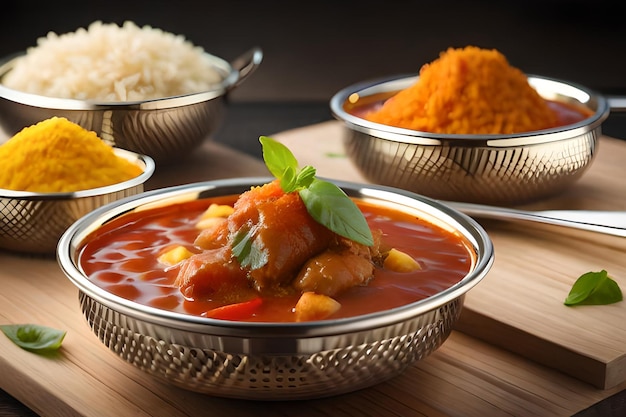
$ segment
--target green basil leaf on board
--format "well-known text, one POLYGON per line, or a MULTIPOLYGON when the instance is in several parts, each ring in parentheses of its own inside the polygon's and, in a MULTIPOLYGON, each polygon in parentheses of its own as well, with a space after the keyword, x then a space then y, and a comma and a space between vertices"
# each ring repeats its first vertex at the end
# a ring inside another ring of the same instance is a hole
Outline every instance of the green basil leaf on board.
POLYGON ((564 303, 566 306, 583 305, 606 305, 622 301, 623 297, 621 290, 616 281, 609 277, 607 271, 603 270, 599 272, 589 272, 581 275, 573 285, 564 303))
POLYGON ((30 351, 39 352, 51 351, 59 349, 67 332, 45 326, 30 324, 23 324, 21 325, 0 325, 0 329, 9 339, 22 348, 30 351))

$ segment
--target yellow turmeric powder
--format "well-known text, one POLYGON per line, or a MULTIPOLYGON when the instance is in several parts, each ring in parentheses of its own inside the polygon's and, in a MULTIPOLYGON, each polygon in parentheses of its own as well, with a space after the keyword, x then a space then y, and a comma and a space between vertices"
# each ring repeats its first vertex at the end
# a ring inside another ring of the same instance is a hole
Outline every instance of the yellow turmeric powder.
POLYGON ((90 131, 64 118, 52 117, 22 130, 0 146, 0 188, 19 191, 44 192, 70 192, 95 188, 122 182, 138 176, 142 171, 140 167, 116 155, 111 147, 102 141, 95 132, 90 131))
POLYGON ((525 74, 515 67, 510 66, 506 58, 496 50, 489 50, 471 46, 460 49, 451 48, 440 54, 439 58, 421 67, 418 80, 411 86, 387 100, 379 110, 370 113, 365 116, 368 120, 388 125, 435 133, 458 134, 506 134, 538 130, 553 127, 558 124, 557 113, 550 108, 548 104, 530 85, 525 74))

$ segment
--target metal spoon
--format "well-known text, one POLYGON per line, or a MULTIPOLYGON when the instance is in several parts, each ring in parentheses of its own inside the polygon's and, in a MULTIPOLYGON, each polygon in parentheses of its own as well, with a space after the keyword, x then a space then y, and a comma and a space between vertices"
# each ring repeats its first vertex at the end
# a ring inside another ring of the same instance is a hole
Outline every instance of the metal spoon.
POLYGON ((571 210, 549 210, 537 211, 523 210, 469 203, 453 202, 444 202, 448 205, 468 215, 475 217, 507 220, 530 221, 585 230, 600 233, 622 237, 626 237, 626 211, 571 210))
MULTIPOLYGON (((514 209, 470 203, 452 202, 446 202, 446 204, 468 215, 476 217, 503 220, 528 221, 573 228, 622 237, 626 237, 626 211, 573 210, 552 210, 534 211, 514 209)), ((611 111, 626 112, 626 97, 616 96, 606 97, 610 105, 611 111)))

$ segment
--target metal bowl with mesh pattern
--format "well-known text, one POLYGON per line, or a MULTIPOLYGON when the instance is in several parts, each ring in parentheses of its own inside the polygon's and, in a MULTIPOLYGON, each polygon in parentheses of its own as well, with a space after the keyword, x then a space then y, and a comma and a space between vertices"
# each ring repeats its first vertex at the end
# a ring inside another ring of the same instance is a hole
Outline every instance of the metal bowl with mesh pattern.
POLYGON ((500 205, 521 204, 556 195, 574 183, 587 169, 596 153, 597 140, 601 133, 601 124, 610 114, 610 106, 605 98, 583 87, 544 77, 528 76, 529 84, 534 87, 543 98, 586 107, 594 112, 585 120, 561 127, 517 134, 499 135, 470 135, 429 133, 374 123, 354 114, 354 109, 363 104, 379 102, 417 82, 417 76, 397 76, 352 85, 340 91, 331 98, 330 107, 334 117, 344 123, 343 143, 347 154, 368 181, 406 189, 438 199, 500 205))
POLYGON ((153 175, 155 168, 155 162, 149 157, 120 149, 113 149, 116 154, 138 165, 144 171, 139 176, 124 182, 104 187, 65 193, 41 193, 0 189, 0 249, 22 253, 48 255, 54 255, 60 237, 70 225, 84 215, 97 208, 110 202, 142 192, 145 182, 153 175))
POLYGON ((293 323, 251 323, 219 320, 172 312, 140 304, 114 295, 89 280, 79 265, 79 251, 91 233, 108 222, 134 210, 217 196, 237 194, 268 181, 264 178, 249 178, 193 184, 158 190, 114 203, 93 212, 70 227, 60 240, 57 253, 59 265, 69 279, 78 289, 80 308, 89 326, 101 342, 117 356, 161 381, 194 391, 221 397, 263 400, 286 400, 319 398, 348 392, 371 386, 398 375, 416 361, 424 359, 444 343, 461 312, 465 293, 476 285, 487 273, 493 263, 493 246, 485 231, 472 219, 435 201, 404 191, 378 186, 366 186, 337 182, 351 196, 410 211, 462 235, 476 255, 470 271, 459 283, 429 298, 391 310, 346 319, 293 323))
POLYGON ((86 129, 94 131, 110 145, 150 156, 158 163, 176 162, 201 145, 217 128, 223 119, 226 95, 248 78, 261 65, 262 51, 258 48, 253 48, 230 63, 210 54, 206 54, 221 79, 211 90, 186 95, 134 102, 109 102, 87 101, 40 96, 17 91, 6 87, 2 84, 2 77, 10 71, 21 54, 0 60, 0 127, 10 137, 23 128, 54 116, 64 117, 86 129))

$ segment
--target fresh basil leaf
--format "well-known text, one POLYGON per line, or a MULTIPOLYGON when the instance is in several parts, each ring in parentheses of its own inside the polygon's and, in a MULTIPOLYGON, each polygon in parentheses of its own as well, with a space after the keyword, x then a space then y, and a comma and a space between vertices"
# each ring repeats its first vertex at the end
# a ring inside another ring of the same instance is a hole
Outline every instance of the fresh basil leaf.
POLYGON ((369 227, 362 213, 354 202, 337 186, 331 182, 315 179, 308 188, 300 190, 299 193, 310 215, 318 222, 334 232, 349 239, 368 246, 373 245, 373 238, 369 227))
POLYGON ((252 233, 251 229, 242 227, 234 235, 232 241, 231 250, 233 255, 238 259, 239 263, 243 266, 244 261, 248 256, 250 252, 252 239, 251 233, 252 233))
POLYGON ((298 191, 309 213, 316 221, 337 234, 368 246, 373 245, 373 238, 369 227, 362 213, 355 204, 339 187, 329 182, 320 180, 315 177, 316 171, 314 167, 306 166, 298 172, 298 163, 295 157, 286 146, 268 137, 261 136, 260 140, 263 147, 263 157, 268 168, 280 182, 282 190, 286 193, 298 191))
POLYGON ((233 237, 233 241, 231 250, 233 254, 237 259, 240 265, 245 268, 258 269, 264 266, 268 261, 268 256, 267 251, 262 248, 257 239, 254 238, 254 229, 250 227, 242 227, 237 231, 233 237))
POLYGON ((295 168, 290 167, 286 167, 281 177, 280 176, 280 181, 281 189, 286 193, 295 191, 298 187, 298 175, 295 168))
POLYGON ((297 160, 290 150, 283 144, 271 138, 262 135, 259 139, 262 145, 263 153, 263 158, 268 169, 276 178, 282 181, 285 173, 287 169, 291 169, 295 173, 298 168, 298 164, 297 160))
POLYGON ((305 166, 299 173, 297 177, 297 182, 298 186, 304 188, 309 187, 315 178, 316 173, 316 169, 310 166, 305 166))
POLYGON ((50 351, 59 349, 66 334, 64 331, 44 326, 32 324, 25 324, 21 325, 0 325, 0 329, 9 339, 22 348, 31 351, 50 351))
POLYGON ((607 271, 603 270, 599 272, 589 272, 581 275, 573 285, 564 303, 569 306, 576 305, 603 305, 610 304, 622 301, 623 297, 621 290, 616 282, 608 276, 607 271))

